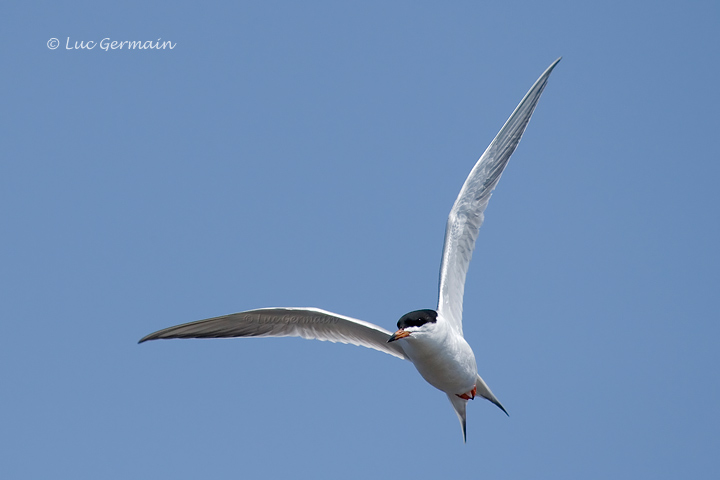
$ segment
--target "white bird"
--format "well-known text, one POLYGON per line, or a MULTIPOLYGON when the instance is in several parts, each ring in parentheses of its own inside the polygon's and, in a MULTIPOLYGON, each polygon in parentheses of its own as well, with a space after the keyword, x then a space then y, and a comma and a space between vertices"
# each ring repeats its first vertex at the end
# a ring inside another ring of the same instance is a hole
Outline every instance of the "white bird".
POLYGON ((139 343, 150 340, 178 338, 293 337, 345 343, 371 348, 412 362, 425 380, 433 386, 446 393, 461 423, 463 438, 466 442, 466 403, 478 395, 488 400, 507 412, 478 373, 474 353, 464 337, 462 327, 462 312, 465 278, 485 211, 491 195, 522 136, 553 69, 561 59, 557 58, 539 78, 525 96, 473 168, 465 182, 450 212, 447 223, 440 272, 438 310, 417 310, 404 315, 397 323, 397 331, 393 333, 371 323, 315 308, 262 308, 170 327, 145 336, 139 343))

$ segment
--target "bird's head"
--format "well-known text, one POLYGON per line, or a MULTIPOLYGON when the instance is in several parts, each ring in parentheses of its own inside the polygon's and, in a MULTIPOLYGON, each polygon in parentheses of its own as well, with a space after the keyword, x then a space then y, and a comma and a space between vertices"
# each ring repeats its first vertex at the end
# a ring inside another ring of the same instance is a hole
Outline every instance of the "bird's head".
POLYGON ((437 312, 429 309, 412 311, 406 314, 399 319, 397 323, 398 330, 388 339, 388 343, 392 342, 396 340, 414 335, 421 335, 430 331, 434 326, 437 321, 437 312))

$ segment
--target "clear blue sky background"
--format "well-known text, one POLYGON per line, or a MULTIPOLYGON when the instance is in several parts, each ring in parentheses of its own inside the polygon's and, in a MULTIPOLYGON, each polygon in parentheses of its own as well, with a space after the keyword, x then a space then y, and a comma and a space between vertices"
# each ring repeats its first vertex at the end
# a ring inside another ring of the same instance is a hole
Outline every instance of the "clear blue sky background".
POLYGON ((718 478, 719 256, 718 60, 720 9, 718 2, 401 2, 92 2, 5 2, 0 9, 0 133, 0 319, 0 381, 0 475, 4 478, 147 479, 314 478, 718 478), (559 55, 564 57, 554 72, 525 135, 489 205, 465 289, 465 333, 477 356, 481 373, 511 414, 509 418, 486 401, 470 403, 467 445, 446 396, 425 383, 410 364, 364 348, 291 339, 165 341, 136 345, 146 333, 175 324, 264 306, 316 306, 392 328, 404 312, 436 306, 437 277, 446 216, 469 170, 533 82, 559 55), (172 51, 66 51, 66 38, 75 41, 167 39, 178 44, 172 51), (53 36, 62 43, 56 51, 45 46, 53 36))

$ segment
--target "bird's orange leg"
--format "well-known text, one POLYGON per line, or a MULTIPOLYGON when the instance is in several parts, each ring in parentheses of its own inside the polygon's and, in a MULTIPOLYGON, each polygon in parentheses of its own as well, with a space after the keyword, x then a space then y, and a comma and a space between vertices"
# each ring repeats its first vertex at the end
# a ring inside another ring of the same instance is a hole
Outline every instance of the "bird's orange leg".
POLYGON ((477 391, 477 387, 475 386, 472 390, 466 393, 462 394, 455 394, 459 397, 466 400, 471 400, 475 398, 477 391))

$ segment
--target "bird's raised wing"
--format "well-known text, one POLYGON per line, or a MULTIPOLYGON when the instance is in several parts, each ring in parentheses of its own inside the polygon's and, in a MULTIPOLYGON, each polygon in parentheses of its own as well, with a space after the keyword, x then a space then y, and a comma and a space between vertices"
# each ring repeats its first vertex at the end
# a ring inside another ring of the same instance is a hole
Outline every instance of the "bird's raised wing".
POLYGON ((452 208, 448 218, 440 271, 438 310, 440 317, 448 320, 458 332, 462 334, 462 314, 464 287, 466 275, 480 227, 484 218, 484 211, 504 169, 522 136, 553 69, 561 59, 557 59, 539 78, 525 96, 473 168, 465 182, 452 208))
POLYGON ((148 335, 141 339, 139 343, 150 340, 180 338, 220 338, 243 337, 297 337, 350 344, 371 348, 404 359, 408 359, 399 343, 386 343, 392 333, 374 324, 314 308, 262 308, 188 323, 167 328, 148 335))

